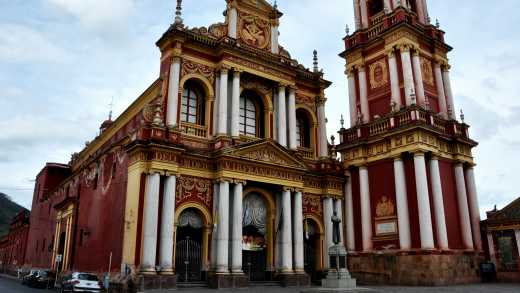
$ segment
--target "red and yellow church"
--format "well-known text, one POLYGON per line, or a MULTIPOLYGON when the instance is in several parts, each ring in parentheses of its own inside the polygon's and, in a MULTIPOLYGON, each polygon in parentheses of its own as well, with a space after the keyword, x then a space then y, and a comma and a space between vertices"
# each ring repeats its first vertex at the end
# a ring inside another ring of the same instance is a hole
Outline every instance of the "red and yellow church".
POLYGON ((116 119, 103 122, 98 136, 66 164, 48 163, 37 176, 25 265, 67 271, 111 272, 112 282, 145 289, 171 288, 182 282, 206 282, 212 288, 247 287, 251 282, 274 281, 286 286, 304 286, 321 279, 329 267, 327 249, 333 245, 331 217, 335 211, 342 221, 341 242, 350 250, 349 269, 360 280, 406 284, 442 284, 448 275, 454 283, 475 281, 481 247, 478 210, 471 151, 477 144, 467 136, 469 126, 455 119, 447 55, 451 48, 443 42, 444 32, 429 23, 425 1, 354 0, 357 28, 345 37, 346 50, 340 55, 347 60, 351 122, 351 128, 339 130, 340 144, 334 147, 326 140, 325 91, 330 84, 319 69, 315 52, 314 69, 303 67, 279 42, 280 10, 263 0, 226 0, 225 21, 205 27, 189 28, 183 23, 181 1, 177 1, 176 19, 156 44, 161 51, 160 74, 156 81, 116 119))

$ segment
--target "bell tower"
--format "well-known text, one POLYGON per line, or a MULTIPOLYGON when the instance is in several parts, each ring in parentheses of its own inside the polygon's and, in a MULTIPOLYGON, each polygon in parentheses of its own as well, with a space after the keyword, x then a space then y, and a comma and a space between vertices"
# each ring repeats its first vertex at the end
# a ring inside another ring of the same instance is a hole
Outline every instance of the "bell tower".
POLYGON ((469 137, 469 128, 461 111, 461 120, 457 121, 449 73, 448 53, 453 49, 444 41, 444 32, 437 26, 430 23, 426 0, 353 0, 356 28, 352 34, 348 28, 344 39, 345 51, 340 54, 346 61, 349 95, 350 129, 340 129, 340 145, 336 148, 341 154, 346 172, 345 198, 347 246, 350 252, 350 271, 359 279, 369 281, 387 276, 397 284, 426 285, 467 282, 477 276, 471 264, 477 265, 482 251, 479 210, 476 191, 472 150, 478 144, 469 137), (469 256, 471 261, 466 265, 448 265, 469 256), (395 259, 392 266, 385 261, 389 256, 395 259), (445 264, 457 271, 446 273, 445 264), (407 263, 417 264, 410 267, 407 263), (444 273, 450 280, 443 278, 444 273), (460 276, 460 280, 452 276, 460 276))

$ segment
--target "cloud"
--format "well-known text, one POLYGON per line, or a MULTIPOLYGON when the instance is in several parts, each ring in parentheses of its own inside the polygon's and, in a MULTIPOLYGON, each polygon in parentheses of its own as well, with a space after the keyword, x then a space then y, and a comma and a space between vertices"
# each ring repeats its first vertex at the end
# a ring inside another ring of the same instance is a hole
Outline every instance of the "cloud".
POLYGON ((56 45, 54 41, 43 32, 23 25, 11 23, 0 23, 0 62, 13 63, 29 63, 31 62, 60 63, 68 61, 70 56, 65 50, 56 45))
POLYGON ((117 31, 122 30, 129 21, 130 16, 135 12, 135 5, 134 0, 51 0, 47 0, 51 4, 63 11, 71 15, 79 20, 81 24, 88 28, 95 30, 117 31))

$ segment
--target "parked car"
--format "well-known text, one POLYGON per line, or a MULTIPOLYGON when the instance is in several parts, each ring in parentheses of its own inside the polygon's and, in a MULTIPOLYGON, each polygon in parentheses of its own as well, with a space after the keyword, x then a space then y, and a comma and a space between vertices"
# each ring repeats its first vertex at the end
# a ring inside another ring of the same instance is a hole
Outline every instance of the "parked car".
POLYGON ((35 277, 38 270, 30 270, 28 274, 24 275, 22 278, 22 283, 23 285, 27 285, 30 280, 35 277))
POLYGON ((84 292, 91 293, 89 292, 96 293, 101 292, 101 286, 100 281, 96 275, 87 273, 78 272, 74 272, 74 273, 66 275, 62 279, 60 291, 62 292, 84 292))
POLYGON ((51 271, 47 270, 37 270, 32 276, 32 277, 27 279, 26 284, 31 287, 48 289, 54 287, 55 278, 55 274, 51 271))

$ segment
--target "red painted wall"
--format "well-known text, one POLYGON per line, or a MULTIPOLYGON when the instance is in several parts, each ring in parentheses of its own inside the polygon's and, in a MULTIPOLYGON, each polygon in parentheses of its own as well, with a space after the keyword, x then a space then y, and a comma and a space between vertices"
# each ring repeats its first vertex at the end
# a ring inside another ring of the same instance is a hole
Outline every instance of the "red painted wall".
POLYGON ((356 168, 351 170, 352 193, 353 203, 354 216, 355 238, 355 245, 357 251, 363 251, 362 242, 362 237, 361 218, 360 193, 359 174, 359 170, 360 169, 356 168))
POLYGON ((411 155, 406 157, 403 161, 405 168, 406 183, 408 199, 409 214, 410 224, 410 228, 412 244, 412 248, 421 249, 420 235, 420 231, 418 214, 418 210, 417 197, 415 175, 413 155, 412 157, 411 155))
POLYGON ((457 195, 453 165, 450 161, 439 160, 439 166, 443 193, 448 239, 449 249, 464 249, 464 246, 462 242, 461 233, 457 195))

